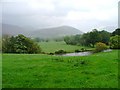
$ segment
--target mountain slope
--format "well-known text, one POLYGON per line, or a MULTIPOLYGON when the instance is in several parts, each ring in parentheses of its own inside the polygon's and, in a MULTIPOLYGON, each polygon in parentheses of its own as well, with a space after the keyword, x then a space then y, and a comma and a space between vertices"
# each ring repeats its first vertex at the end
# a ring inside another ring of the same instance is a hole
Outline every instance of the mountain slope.
POLYGON ((40 29, 35 31, 31 33, 31 36, 34 37, 47 38, 52 38, 64 36, 69 35, 81 34, 84 33, 79 30, 75 28, 68 26, 59 26, 61 27, 48 28, 44 29, 40 29))
POLYGON ((28 37, 32 37, 33 38, 37 37, 42 38, 51 38, 60 37, 68 35, 82 34, 83 33, 79 30, 75 28, 68 26, 63 26, 51 28, 40 29, 36 30, 32 28, 27 28, 16 26, 17 25, 2 24, 2 35, 6 34, 11 35, 15 35, 22 34, 28 37))
POLYGON ((14 25, 4 24, 2 24, 2 35, 6 34, 11 35, 24 34, 25 31, 24 28, 19 27, 14 25))

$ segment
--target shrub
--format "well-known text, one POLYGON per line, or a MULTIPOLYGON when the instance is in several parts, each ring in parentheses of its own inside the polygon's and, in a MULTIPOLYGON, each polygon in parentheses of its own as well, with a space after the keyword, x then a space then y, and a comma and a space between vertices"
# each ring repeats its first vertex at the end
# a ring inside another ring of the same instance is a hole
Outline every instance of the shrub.
POLYGON ((81 48, 81 51, 84 52, 86 50, 83 48, 81 48))
POLYGON ((2 51, 5 53, 40 53, 41 49, 38 44, 29 38, 28 38, 21 34, 18 34, 20 35, 13 37, 15 36, 7 36, 3 37, 2 47, 2 51))
POLYGON ((67 52, 63 50, 59 50, 54 53, 56 54, 65 54, 67 52))
POLYGON ((105 43, 100 42, 96 43, 95 53, 96 52, 100 52, 106 49, 107 49, 107 45, 105 43))
POLYGON ((112 36, 110 39, 110 48, 113 49, 120 49, 120 36, 118 35, 114 35, 116 36, 112 36))
POLYGON ((75 52, 80 52, 80 50, 76 49, 75 52))
POLYGON ((48 55, 54 55, 54 53, 48 53, 48 55))

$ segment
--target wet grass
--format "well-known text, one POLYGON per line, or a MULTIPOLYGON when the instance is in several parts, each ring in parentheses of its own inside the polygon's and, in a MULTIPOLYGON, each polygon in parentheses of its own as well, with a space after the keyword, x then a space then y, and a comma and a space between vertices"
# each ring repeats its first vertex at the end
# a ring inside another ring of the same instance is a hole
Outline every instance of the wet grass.
POLYGON ((3 88, 117 88, 118 86, 118 51, 116 50, 111 51, 113 52, 104 52, 95 54, 88 56, 81 56, 83 57, 78 56, 72 57, 54 56, 38 54, 3 54, 3 71, 2 76, 3 74, 2 80, 3 84, 3 88))
POLYGON ((52 41, 48 41, 50 42, 40 42, 40 47, 42 48, 42 52, 48 53, 52 52, 50 53, 54 53, 55 51, 62 50, 69 52, 75 52, 75 50, 81 50, 82 48, 89 49, 94 49, 92 48, 83 46, 71 45, 67 45, 64 41, 58 42, 52 41))

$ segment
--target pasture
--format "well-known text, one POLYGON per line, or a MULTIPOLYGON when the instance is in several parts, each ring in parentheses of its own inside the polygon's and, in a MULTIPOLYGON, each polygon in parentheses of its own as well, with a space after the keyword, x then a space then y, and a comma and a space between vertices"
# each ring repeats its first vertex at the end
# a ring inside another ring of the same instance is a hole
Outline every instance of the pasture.
MULTIPOLYGON (((3 58, 2 63, 2 67, 3 71, 2 74, 2 78, 3 88, 117 88, 118 86, 118 50, 114 50, 110 52, 104 52, 98 53, 88 56, 65 57, 61 56, 54 56, 39 54, 3 54, 2 57, 3 58)), ((69 51, 72 51, 73 50, 70 48, 68 48, 72 50, 69 51)), ((42 44, 41 42, 41 46, 42 48, 42 44)), ((67 47, 65 47, 66 49, 67 51, 67 47)), ((46 48, 42 49, 45 50, 45 49, 46 48)))
POLYGON ((58 50, 64 50, 68 52, 73 52, 78 49, 79 50, 82 48, 88 49, 92 50, 90 49, 94 49, 92 48, 83 46, 71 45, 67 45, 64 41, 58 42, 52 41, 48 41, 50 42, 40 42, 39 44, 42 50, 42 52, 48 53, 52 52, 50 53, 53 53, 58 50))

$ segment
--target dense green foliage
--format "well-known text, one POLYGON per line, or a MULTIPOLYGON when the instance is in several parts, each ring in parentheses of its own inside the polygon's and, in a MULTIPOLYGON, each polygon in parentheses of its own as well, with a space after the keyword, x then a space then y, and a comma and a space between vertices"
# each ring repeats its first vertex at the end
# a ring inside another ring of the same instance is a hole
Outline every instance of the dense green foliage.
POLYGON ((20 35, 13 37, 15 36, 3 36, 2 45, 2 49, 3 53, 39 53, 40 52, 40 48, 39 45, 29 38, 25 37, 25 36, 20 34, 20 35))
POLYGON ((103 43, 99 42, 97 44, 96 42, 95 48, 96 46, 95 51, 96 52, 100 52, 106 49, 107 49, 107 45, 103 43))
POLYGON ((80 45, 80 41, 79 43, 81 35, 75 35, 73 36, 68 36, 64 37, 64 42, 65 40, 66 44, 75 45, 80 45))
POLYGON ((95 29, 90 32, 86 33, 82 35, 78 35, 66 37, 65 36, 64 41, 67 43, 65 44, 78 45, 89 46, 94 47, 95 43, 100 42, 102 42, 108 45, 109 44, 110 34, 109 32, 102 30, 104 31, 99 31, 95 29))
POLYGON ((2 52, 2 37, 0 37, 0 52, 2 52))
POLYGON ((117 28, 116 30, 112 32, 112 36, 119 35, 120 35, 120 28, 117 28))
POLYGON ((2 65, 3 67, 2 78, 2 82, 3 88, 118 88, 118 50, 114 50, 111 52, 103 52, 95 54, 89 56, 85 56, 79 57, 81 56, 72 57, 52 56, 48 55, 32 54, 3 54, 3 61, 2 65))
POLYGON ((118 35, 114 35, 116 36, 112 36, 110 39, 110 48, 115 49, 120 49, 120 36, 118 35))
MULTIPOLYGON (((99 30, 98 32, 95 28, 94 30, 88 33, 88 35, 87 42, 84 43, 88 43, 89 47, 91 44, 94 48, 94 46, 96 42, 100 42, 100 41, 102 37, 100 37, 99 30)), ((85 37, 85 39, 86 39, 86 38, 85 37)))
POLYGON ((59 50, 54 52, 56 53, 54 54, 65 54, 67 52, 63 50, 59 50))

